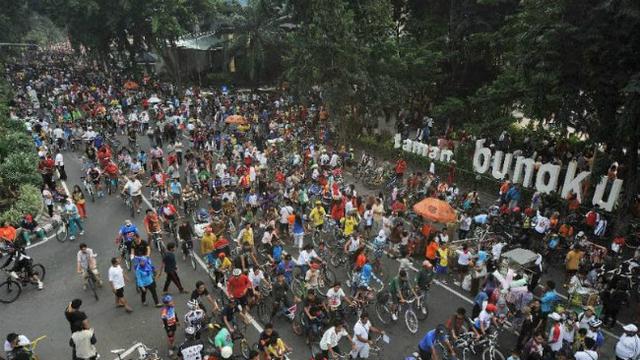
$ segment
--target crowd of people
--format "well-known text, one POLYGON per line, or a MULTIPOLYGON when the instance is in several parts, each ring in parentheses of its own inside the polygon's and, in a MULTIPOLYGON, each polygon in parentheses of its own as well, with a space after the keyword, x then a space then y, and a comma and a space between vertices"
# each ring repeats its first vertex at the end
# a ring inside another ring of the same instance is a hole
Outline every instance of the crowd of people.
MULTIPOLYGON (((117 306, 127 312, 135 311, 124 293, 129 279, 123 265, 130 267, 143 306, 150 294, 166 333, 168 354, 187 360, 229 358, 237 351, 246 324, 254 315, 265 325, 256 348, 242 354, 249 359, 285 359, 293 350, 274 329, 282 317, 289 320, 295 333, 304 336, 309 347, 317 347, 317 359, 333 359, 340 351, 340 339, 348 339, 352 359, 366 359, 377 346, 374 335, 387 335, 383 329, 372 325, 369 316, 376 303, 389 302, 392 321, 397 321, 399 305, 428 293, 433 283, 453 281, 474 298, 472 309, 459 308, 446 323, 429 330, 416 346, 417 356, 424 360, 463 352, 462 348, 483 342, 508 324, 519 334, 510 359, 598 359, 606 339, 601 327, 614 325, 629 290, 619 276, 606 276, 603 269, 605 257, 591 241, 606 234, 607 218, 596 207, 583 216, 576 209, 552 209, 537 194, 526 202, 519 187, 506 178, 499 188, 497 203, 484 206, 477 191, 459 189, 449 176, 448 184, 432 172, 411 171, 402 157, 394 160, 382 189, 366 190, 352 178, 372 165, 370 153, 357 158, 352 148, 341 144, 318 94, 299 99, 280 93, 209 93, 197 88, 179 89, 145 74, 135 80, 114 69, 103 73, 63 52, 41 52, 28 64, 9 64, 7 71, 16 95, 11 107, 13 117, 24 121, 37 146, 43 183, 42 194, 49 215, 62 214, 70 238, 84 236, 84 222, 93 215, 87 200, 120 194, 130 212, 115 236, 122 255, 111 259, 107 278, 117 306), (213 290, 199 280, 190 294, 184 318, 177 314, 177 297, 168 293, 173 283, 179 293, 187 293, 177 270, 177 257, 190 258, 192 252, 200 253, 217 285, 213 290), (421 222, 410 209, 415 199, 438 197, 460 210, 457 223, 441 227, 421 222), (529 268, 515 270, 507 282, 499 270, 504 249, 519 247, 533 250, 538 255, 529 268), (555 257, 566 270, 565 285, 573 302, 562 304, 555 281, 539 283, 555 257), (83 157, 82 174, 66 174, 63 156, 73 152, 83 157), (595 288, 604 306, 599 312, 583 298, 584 288, 595 288), (84 180, 67 195, 58 182, 79 175, 84 180), (397 258, 401 268, 387 272, 386 258, 397 258), (143 214, 144 229, 139 229, 131 219, 143 214), (158 294, 156 281, 165 273, 163 292, 158 294), (415 260, 422 263, 414 277, 409 272, 415 260), (378 283, 388 284, 383 292, 375 291, 378 283), (147 196, 152 207, 143 208, 147 196), (156 249, 161 261, 152 259, 156 249), (182 323, 184 335, 176 333, 182 323), (480 239, 482 232, 494 234, 480 239)), ((32 214, 25 214, 20 240, 12 224, 4 224, 0 232, 14 274, 31 266, 25 248, 34 236, 42 237, 32 214)), ((95 334, 76 298, 64 313, 71 324, 73 359, 97 359, 95 334)), ((636 359, 640 354, 640 343, 635 325, 627 324, 615 350, 618 359, 636 359)), ((91 272, 102 285, 94 252, 83 242, 78 252, 77 270, 85 280, 91 272)), ((9 359, 29 359, 24 336, 10 333, 4 346, 9 359)), ((418 134, 425 141, 436 132, 430 119, 418 134)), ((621 239, 612 242, 611 252, 620 252, 621 239)), ((630 272, 639 264, 633 260, 624 263, 630 272)))

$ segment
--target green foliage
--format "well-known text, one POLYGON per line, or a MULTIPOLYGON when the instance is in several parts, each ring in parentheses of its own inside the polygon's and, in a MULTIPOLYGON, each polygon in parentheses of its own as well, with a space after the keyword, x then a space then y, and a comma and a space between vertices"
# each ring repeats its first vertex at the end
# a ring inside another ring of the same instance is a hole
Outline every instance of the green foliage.
POLYGON ((1 181, 0 186, 12 189, 17 189, 22 184, 40 184, 41 178, 34 168, 38 161, 37 155, 34 153, 10 153, 0 164, 0 175, 1 181))
POLYGON ((15 202, 11 205, 9 209, 1 213, 0 214, 0 223, 8 221, 14 224, 18 223, 23 215, 27 213, 36 214, 38 213, 42 206, 42 200, 39 189, 32 185, 27 184, 20 187, 19 195, 15 202))

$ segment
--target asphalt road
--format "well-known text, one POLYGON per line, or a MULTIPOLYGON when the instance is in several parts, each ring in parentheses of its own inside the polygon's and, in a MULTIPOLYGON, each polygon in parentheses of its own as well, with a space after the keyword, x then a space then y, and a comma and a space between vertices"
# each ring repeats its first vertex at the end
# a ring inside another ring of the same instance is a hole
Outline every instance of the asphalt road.
MULTIPOLYGON (((114 359, 110 349, 125 348, 139 341, 160 351, 163 359, 168 359, 165 333, 160 318, 160 311, 152 306, 143 307, 132 283, 126 287, 125 295, 135 311, 130 315, 115 307, 113 296, 107 284, 99 290, 100 300, 96 301, 88 291, 83 291, 80 277, 75 271, 76 254, 79 242, 84 242, 98 254, 98 264, 101 275, 105 281, 111 257, 117 255, 114 240, 119 227, 129 215, 128 210, 121 199, 113 195, 87 203, 88 218, 85 222, 86 233, 74 242, 59 243, 53 238, 47 243, 29 250, 31 256, 46 267, 45 289, 41 291, 31 288, 27 289, 15 303, 0 305, 1 331, 2 336, 10 332, 19 332, 33 339, 41 335, 47 335, 46 339, 39 344, 38 351, 42 359, 71 359, 71 350, 68 344, 70 329, 62 311, 72 298, 83 298, 82 310, 86 312, 98 339, 97 347, 103 359, 114 359)), ((392 340, 384 349, 381 358, 403 359, 416 349, 417 343, 426 332, 443 322, 459 307, 465 307, 470 313, 471 301, 468 295, 458 287, 438 283, 430 292, 428 304, 430 309, 430 316, 421 323, 416 335, 409 333, 401 321, 383 327, 392 340)), ((275 327, 282 337, 294 350, 290 359, 309 359, 310 351, 303 338, 292 333, 290 324, 283 320, 275 320, 275 327)), ((201 266, 195 271, 179 257, 178 265, 183 284, 188 291, 193 290, 196 280, 204 280, 210 289, 214 286, 201 266)), ((70 191, 75 184, 80 184, 80 157, 73 153, 65 153, 65 166, 70 179, 66 182, 70 191)), ((500 347, 507 357, 515 339, 513 334, 505 332, 500 335, 500 347)), ((175 295, 178 313, 181 318, 186 312, 187 294, 178 294, 173 286, 170 291, 175 295)), ((386 279, 397 272, 398 266, 396 260, 384 258, 383 269, 386 279)), ((261 323, 256 322, 247 326, 246 336, 251 344, 257 341, 261 323)), ((373 326, 381 326, 372 307, 370 311, 373 326)), ((607 335, 606 350, 612 349, 616 341, 607 335)), ((142 229, 142 214, 132 219, 142 229)), ((179 327, 177 345, 183 340, 183 332, 179 327)), ((156 264, 160 262, 157 254, 154 250, 152 256, 156 264)), ((344 280, 345 275, 337 271, 338 279, 344 280)), ((358 186, 362 194, 372 192, 358 186)), ((140 138, 146 144, 147 138, 140 138)), ((607 354, 600 357, 607 360, 607 354)), ((164 282, 164 274, 159 285, 164 282)), ((197 242, 195 248, 200 248, 197 242)))

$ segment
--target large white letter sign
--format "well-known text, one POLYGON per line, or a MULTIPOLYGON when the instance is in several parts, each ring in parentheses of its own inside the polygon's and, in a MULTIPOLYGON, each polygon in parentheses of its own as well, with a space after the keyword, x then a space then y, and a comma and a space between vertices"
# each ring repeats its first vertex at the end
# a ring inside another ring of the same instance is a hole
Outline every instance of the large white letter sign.
POLYGON ((453 151, 446 149, 447 150, 442 150, 440 153, 439 161, 444 162, 450 162, 454 154, 453 151))
POLYGON ((403 142, 402 150, 403 149, 405 151, 410 152, 412 148, 412 145, 413 141, 408 139, 405 139, 403 142))
POLYGON ((583 203, 582 196, 582 189, 581 185, 584 180, 591 174, 587 171, 580 172, 576 177, 575 173, 577 169, 577 161, 571 161, 568 165, 561 194, 562 199, 566 199, 570 192, 576 194, 578 202, 582 204, 583 203))
POLYGON ((440 152, 440 148, 436 146, 432 146, 431 148, 430 146, 428 157, 433 160, 437 160, 440 152))
POLYGON ((402 145, 402 140, 401 133, 400 135, 399 133, 394 136, 394 148, 397 149, 401 147, 402 145))
POLYGON ((604 194, 607 184, 608 180, 606 176, 602 176, 600 182, 596 187, 592 201, 592 205, 597 205, 609 212, 613 210, 615 204, 621 191, 623 180, 618 179, 614 180, 612 185, 606 203, 603 199, 604 194))
POLYGON ((536 190, 542 193, 550 193, 556 190, 560 170, 560 166, 549 163, 546 163, 541 165, 537 173, 536 180, 536 190), (548 173, 549 177, 549 180, 545 182, 545 178, 548 173))
POLYGON ((421 156, 424 152, 426 147, 428 147, 428 146, 420 142, 415 141, 412 143, 412 147, 411 152, 415 154, 417 154, 421 156))
POLYGON ((526 158, 522 156, 517 156, 516 161, 513 179, 512 179, 514 183, 520 183, 521 181, 523 187, 531 187, 534 169, 534 160, 530 158, 526 158))
POLYGON ((486 172, 489 169, 491 157, 491 151, 488 147, 482 147, 486 140, 485 139, 481 139, 476 141, 475 151, 473 161, 473 167, 475 171, 481 174, 486 172))
POLYGON ((513 158, 513 153, 507 153, 506 155, 501 151, 497 151, 494 155, 492 170, 492 175, 495 179, 502 180, 508 172, 513 158), (504 155, 504 163, 502 161, 504 155))

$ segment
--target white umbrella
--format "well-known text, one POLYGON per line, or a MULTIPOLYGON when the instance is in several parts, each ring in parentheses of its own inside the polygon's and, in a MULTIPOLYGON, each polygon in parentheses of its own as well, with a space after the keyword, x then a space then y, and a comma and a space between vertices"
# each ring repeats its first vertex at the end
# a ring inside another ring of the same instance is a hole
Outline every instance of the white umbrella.
POLYGON ((161 99, 160 99, 155 95, 154 95, 148 99, 148 102, 152 104, 160 103, 162 102, 161 99))

